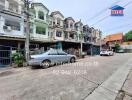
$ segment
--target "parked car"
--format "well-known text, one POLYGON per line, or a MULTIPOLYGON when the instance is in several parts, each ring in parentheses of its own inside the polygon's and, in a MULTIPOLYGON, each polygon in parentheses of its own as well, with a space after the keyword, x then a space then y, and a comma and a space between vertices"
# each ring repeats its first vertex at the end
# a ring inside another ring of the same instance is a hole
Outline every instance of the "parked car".
POLYGON ((34 55, 31 55, 31 60, 30 58, 29 65, 32 66, 41 66, 42 68, 46 68, 50 67, 50 66, 55 64, 67 62, 74 63, 76 61, 76 57, 77 56, 68 54, 61 50, 51 49, 46 52, 41 54, 34 55))
POLYGON ((115 53, 111 50, 103 50, 100 52, 100 56, 105 56, 103 55, 109 56, 113 56, 114 54, 115 53))
POLYGON ((118 53, 125 53, 125 50, 123 49, 121 49, 116 52, 118 53))

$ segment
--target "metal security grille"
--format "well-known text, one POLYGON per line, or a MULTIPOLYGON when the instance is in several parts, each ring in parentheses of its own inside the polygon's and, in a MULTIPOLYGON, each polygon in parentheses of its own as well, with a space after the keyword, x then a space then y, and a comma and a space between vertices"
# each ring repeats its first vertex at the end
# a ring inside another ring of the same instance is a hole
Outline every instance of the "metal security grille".
POLYGON ((3 67, 12 63, 12 56, 11 58, 12 47, 5 46, 1 46, 0 44, 0 67, 3 67))

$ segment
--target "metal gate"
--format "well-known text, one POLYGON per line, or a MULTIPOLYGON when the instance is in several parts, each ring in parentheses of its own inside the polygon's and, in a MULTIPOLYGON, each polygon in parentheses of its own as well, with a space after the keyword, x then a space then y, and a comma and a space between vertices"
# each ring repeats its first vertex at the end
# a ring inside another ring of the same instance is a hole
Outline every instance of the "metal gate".
POLYGON ((4 67, 12 63, 12 59, 11 54, 13 48, 9 46, 1 46, 0 44, 0 67, 4 67))

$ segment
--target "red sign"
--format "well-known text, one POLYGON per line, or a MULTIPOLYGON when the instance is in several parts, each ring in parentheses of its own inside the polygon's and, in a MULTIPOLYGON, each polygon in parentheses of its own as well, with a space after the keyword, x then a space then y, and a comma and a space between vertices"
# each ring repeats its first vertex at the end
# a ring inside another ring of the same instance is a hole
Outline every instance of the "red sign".
POLYGON ((123 10, 113 10, 112 9, 111 14, 123 14, 123 10))

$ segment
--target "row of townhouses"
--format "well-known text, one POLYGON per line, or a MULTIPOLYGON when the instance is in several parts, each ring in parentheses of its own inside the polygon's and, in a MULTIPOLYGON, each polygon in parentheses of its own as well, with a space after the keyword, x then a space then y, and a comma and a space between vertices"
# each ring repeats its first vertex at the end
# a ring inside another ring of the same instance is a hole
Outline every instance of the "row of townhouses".
MULTIPOLYGON (((89 49, 91 44, 94 45, 101 39, 101 31, 92 27, 87 26, 89 25, 85 25, 80 21, 76 21, 71 17, 64 17, 64 15, 59 11, 55 11, 50 13, 49 9, 41 3, 32 3, 31 7, 30 8, 30 49, 42 48, 43 50, 47 50, 47 48, 53 46, 53 45, 57 45, 64 50, 69 53, 71 53, 86 51, 89 49)), ((24 0, 0 0, 0 45, 5 46, 13 47, 15 50, 15 48, 24 49, 25 45, 25 41, 26 35, 25 37, 26 31, 26 21, 24 13, 24 0)))

